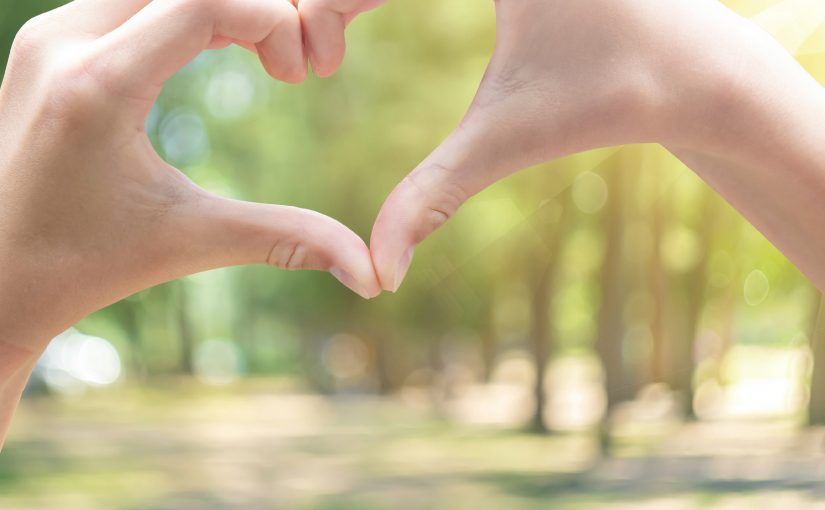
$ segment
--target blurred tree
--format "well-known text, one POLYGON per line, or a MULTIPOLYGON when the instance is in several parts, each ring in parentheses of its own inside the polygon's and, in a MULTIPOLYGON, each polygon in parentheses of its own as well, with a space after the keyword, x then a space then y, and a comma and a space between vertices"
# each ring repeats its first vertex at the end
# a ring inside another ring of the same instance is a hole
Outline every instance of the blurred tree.
POLYGON ((179 369, 181 373, 190 375, 194 373, 194 355, 195 335, 189 308, 189 291, 187 288, 187 279, 176 281, 174 287, 175 302, 174 303, 175 319, 177 327, 177 337, 179 341, 180 348, 179 369))
POLYGON ((693 381, 696 364, 696 341, 699 331, 707 284, 708 258, 716 224, 719 198, 709 187, 702 186, 699 196, 699 213, 692 231, 692 237, 699 246, 690 249, 693 253, 689 269, 676 276, 675 288, 679 291, 675 297, 680 307, 679 317, 673 317, 675 333, 672 338, 670 368, 670 384, 679 396, 684 416, 692 420, 695 416, 693 405, 694 388, 693 381))
POLYGON ((366 335, 371 345, 374 362, 374 368, 378 384, 378 392, 383 395, 388 395, 393 393, 401 387, 403 381, 399 376, 399 370, 397 366, 395 353, 393 348, 396 342, 395 338, 396 334, 390 324, 387 324, 382 321, 374 321, 370 328, 370 334, 366 335))
POLYGON ((478 328, 480 333, 481 342, 482 376, 482 382, 487 383, 491 382, 496 360, 497 350, 497 341, 495 333, 493 318, 493 311, 492 292, 489 292, 485 301, 485 308, 478 328))
POLYGON ((705 293, 705 308, 714 311, 708 319, 708 327, 718 335, 719 343, 714 354, 716 358, 713 363, 713 368, 710 375, 721 388, 726 382, 723 370, 723 362, 726 354, 735 343, 736 338, 735 321, 741 301, 742 288, 737 284, 743 279, 743 264, 734 264, 732 254, 740 253, 743 244, 742 231, 743 223, 738 213, 729 206, 723 206, 720 198, 720 207, 714 220, 716 224, 708 250, 708 283, 705 293))
POLYGON ((148 368, 146 362, 141 339, 142 333, 141 329, 142 321, 146 319, 141 312, 142 310, 141 301, 134 299, 127 299, 119 302, 113 305, 109 308, 109 312, 113 314, 116 320, 122 327, 128 341, 129 349, 129 358, 131 361, 131 373, 141 381, 145 381, 148 374, 148 368))
POLYGON ((622 246, 624 234, 624 180, 623 170, 633 162, 628 159, 629 150, 625 148, 609 161, 604 171, 608 190, 606 206, 602 212, 603 234, 606 239, 601 271, 599 276, 600 300, 598 311, 598 325, 595 348, 603 368, 607 403, 600 435, 600 444, 603 452, 609 452, 610 444, 610 421, 612 413, 617 404, 632 397, 632 386, 627 384, 623 352, 625 327, 623 313, 627 287, 622 264, 622 246))
POLYGON ((667 372, 666 348, 668 341, 666 322, 668 303, 668 279, 662 256, 663 237, 669 216, 668 204, 662 192, 662 185, 664 170, 657 165, 653 165, 649 172, 651 181, 652 195, 650 211, 651 240, 648 281, 651 300, 651 318, 650 322, 651 336, 650 374, 651 382, 658 383, 666 382, 667 372))
POLYGON ((817 292, 815 294, 810 333, 811 348, 813 355, 813 371, 811 381, 808 420, 810 425, 825 425, 825 299, 822 294, 817 292))
POLYGON ((531 292, 531 308, 530 347, 534 362, 536 375, 534 385, 535 405, 530 427, 533 432, 544 433, 550 432, 545 417, 548 399, 547 390, 547 367, 556 347, 555 331, 552 327, 554 321, 552 300, 556 295, 556 283, 558 279, 563 250, 562 245, 566 228, 571 219, 573 206, 569 199, 569 191, 553 200, 546 201, 529 220, 533 230, 544 245, 545 250, 538 250, 538 256, 534 255, 524 266, 528 269, 525 280, 531 292))

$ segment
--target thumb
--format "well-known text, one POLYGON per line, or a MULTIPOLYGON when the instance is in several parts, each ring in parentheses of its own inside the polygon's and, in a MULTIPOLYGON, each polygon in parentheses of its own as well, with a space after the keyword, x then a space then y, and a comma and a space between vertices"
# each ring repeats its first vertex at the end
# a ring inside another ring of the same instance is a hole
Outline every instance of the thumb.
POLYGON ((352 291, 367 299, 376 297, 381 290, 375 275, 368 248, 360 237, 338 221, 317 212, 288 206, 262 204, 232 200, 206 193, 200 200, 193 202, 179 217, 178 231, 184 231, 185 242, 175 243, 182 248, 178 260, 187 260, 188 266, 181 270, 188 274, 221 267, 250 264, 266 264, 286 270, 315 270, 328 271, 352 291))
POLYGON ((518 149, 510 140, 505 126, 473 114, 471 110, 460 126, 414 170, 396 186, 383 205, 373 229, 371 239, 371 252, 375 269, 383 289, 396 292, 409 269, 415 246, 448 221, 469 198, 495 182, 521 168, 524 163, 517 154, 518 149))

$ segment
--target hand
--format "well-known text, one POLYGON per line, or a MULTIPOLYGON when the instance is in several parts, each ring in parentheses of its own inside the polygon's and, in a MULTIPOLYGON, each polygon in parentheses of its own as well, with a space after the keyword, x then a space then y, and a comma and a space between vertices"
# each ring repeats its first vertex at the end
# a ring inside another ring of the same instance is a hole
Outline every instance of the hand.
POLYGON ((767 36, 714 0, 582 0, 578 1, 498 0, 496 4, 498 31, 495 52, 472 105, 457 129, 390 194, 377 219, 370 242, 373 258, 383 289, 396 291, 410 264, 413 248, 448 220, 469 197, 521 168, 592 148, 639 142, 657 142, 719 155, 744 142, 732 135, 743 131, 736 126, 749 123, 749 116, 738 110, 750 78, 765 82, 763 70, 783 59, 792 60, 767 36))
MULTIPOLYGON (((355 234, 336 221, 317 213, 290 207, 239 202, 218 197, 199 188, 177 170, 164 163, 151 146, 142 126, 164 82, 202 50, 235 42, 255 50, 272 77, 291 82, 302 81, 307 73, 300 18, 294 4, 275 0, 78 0, 29 22, 16 39, 0 95, 0 129, 4 142, 0 150, 0 266, 0 342, 37 352, 46 341, 87 314, 141 289, 195 272, 237 264, 266 263, 285 269, 312 269, 329 271, 363 297, 373 297, 380 292, 366 244, 355 234)), ((326 55, 318 42, 318 55, 326 55)))

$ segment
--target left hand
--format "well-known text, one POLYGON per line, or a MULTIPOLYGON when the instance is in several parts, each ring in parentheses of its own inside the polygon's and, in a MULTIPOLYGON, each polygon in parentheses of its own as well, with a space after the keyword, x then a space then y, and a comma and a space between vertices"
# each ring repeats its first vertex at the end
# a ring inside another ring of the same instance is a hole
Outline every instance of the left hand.
MULTIPOLYGON (((288 0, 77 0, 31 21, 18 33, 0 93, 0 206, 0 342, 38 352, 50 338, 91 312, 145 288, 197 272, 230 265, 264 263, 287 269, 327 270, 362 297, 374 297, 380 290, 365 242, 341 223, 315 212, 285 206, 249 203, 226 199, 203 190, 156 155, 144 130, 145 119, 166 80, 203 50, 236 42, 254 49, 273 78, 300 83, 307 74, 300 15, 288 0)), ((315 45, 320 61, 328 62, 324 41, 315 45)), ((307 24, 323 23, 324 16, 313 14, 307 24)))
MULTIPOLYGON (((761 136, 740 137, 747 127, 777 126, 775 119, 767 123, 744 108, 749 104, 777 104, 789 88, 787 78, 802 84, 800 97, 822 95, 810 78, 771 38, 715 0, 496 0, 497 33, 495 50, 473 102, 458 127, 426 159, 396 186, 382 207, 374 226, 370 246, 378 277, 385 290, 396 291, 410 266, 414 247, 449 220, 468 199, 494 183, 526 167, 594 148, 644 142, 653 142, 728 158, 737 151, 767 145, 761 136)), ((766 201, 779 202, 771 193, 789 187, 787 182, 758 180, 755 173, 729 173, 727 185, 704 172, 700 174, 755 221, 784 229, 786 223, 775 220, 781 204, 771 210, 764 207, 766 201)), ((795 253, 806 249, 804 241, 817 236, 805 235, 795 240, 795 253)), ((790 194, 801 197, 806 192, 800 184, 790 194)), ((819 253, 807 265, 822 267, 819 253)), ((773 117, 792 118, 783 111, 773 117)), ((771 147, 775 147, 780 136, 773 136, 771 147)))

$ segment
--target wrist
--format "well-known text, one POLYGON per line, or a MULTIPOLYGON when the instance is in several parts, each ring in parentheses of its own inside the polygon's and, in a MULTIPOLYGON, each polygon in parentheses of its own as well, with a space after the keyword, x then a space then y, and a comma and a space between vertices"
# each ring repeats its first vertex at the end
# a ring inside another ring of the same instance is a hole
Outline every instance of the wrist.
POLYGON ((678 60, 660 74, 667 77, 667 100, 661 116, 663 128, 658 141, 667 146, 744 166, 764 166, 785 167, 802 164, 810 165, 813 161, 797 159, 803 155, 810 156, 812 141, 821 147, 821 119, 825 117, 825 95, 822 88, 779 43, 755 25, 737 16, 738 23, 729 23, 727 34, 717 33, 719 51, 708 45, 698 44, 680 53, 678 60))
POLYGON ((73 299, 61 299, 61 286, 64 292, 70 286, 64 285, 50 272, 45 270, 45 265, 39 269, 32 267, 32 262, 38 257, 19 254, 9 258, 8 244, 0 252, 0 263, 6 270, 0 276, 0 351, 14 353, 15 359, 21 358, 25 352, 36 358, 52 338, 73 324, 77 319, 72 313, 73 299))
POLYGON ((1 451, 12 417, 38 357, 38 353, 0 341, 0 451, 1 451))
POLYGON ((735 79, 725 77, 718 81, 708 101, 709 112, 691 120, 696 129, 690 130, 677 146, 744 167, 793 168, 821 168, 825 157, 825 146, 821 144, 823 130, 821 119, 825 118, 825 91, 788 56, 787 62, 764 63, 772 70, 767 72, 754 69, 742 73, 735 79))

